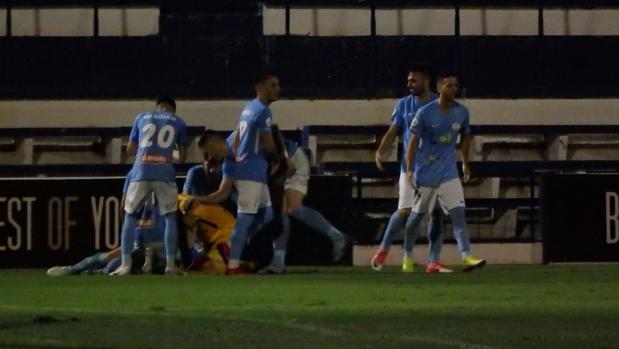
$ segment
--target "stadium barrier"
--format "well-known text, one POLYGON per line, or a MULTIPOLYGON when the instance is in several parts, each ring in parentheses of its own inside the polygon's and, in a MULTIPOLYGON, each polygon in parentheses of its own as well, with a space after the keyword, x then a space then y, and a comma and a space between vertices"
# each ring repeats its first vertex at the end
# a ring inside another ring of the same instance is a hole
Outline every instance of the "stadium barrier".
POLYGON ((619 261, 619 174, 545 174, 541 178, 541 202, 542 224, 544 243, 544 262, 582 262, 619 261))
MULTIPOLYGON (((97 251, 108 250, 118 246, 121 227, 121 191, 124 181, 124 175, 117 177, 0 178, 0 268, 41 268, 74 263, 97 251)), ((336 226, 348 232, 350 212, 351 179, 347 176, 311 176, 306 205, 317 208, 336 226)), ((329 240, 292 219, 292 234, 289 245, 289 264, 329 264, 332 248, 329 240)), ((270 259, 271 239, 275 231, 266 229, 267 233, 257 235, 252 243, 261 251, 262 258, 270 259)), ((178 178, 179 188, 184 178, 178 178)))

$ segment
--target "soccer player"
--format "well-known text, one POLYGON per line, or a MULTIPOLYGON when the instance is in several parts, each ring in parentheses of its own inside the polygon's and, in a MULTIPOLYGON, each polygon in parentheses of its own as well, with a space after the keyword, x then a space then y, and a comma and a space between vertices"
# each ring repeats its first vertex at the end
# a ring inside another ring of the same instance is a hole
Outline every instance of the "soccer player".
POLYGON ((234 212, 234 205, 228 201, 221 205, 212 203, 204 204, 200 199, 218 190, 222 181, 221 164, 227 153, 226 141, 220 137, 213 131, 207 130, 203 134, 198 143, 204 154, 204 164, 194 166, 189 170, 183 188, 183 194, 179 195, 179 207, 183 215, 183 223, 195 238, 188 241, 189 246, 192 250, 193 256, 190 270, 210 270, 214 273, 225 273, 229 252, 229 241, 235 222, 232 212, 234 212))
POLYGON ((297 143, 289 140, 285 140, 286 149, 287 155, 293 167, 292 175, 286 179, 284 187, 284 199, 283 212, 281 216, 282 222, 282 232, 274 242, 273 258, 270 264, 258 271, 258 274, 281 274, 285 272, 285 258, 288 240, 290 235, 290 221, 288 215, 294 218, 329 238, 332 242, 333 246, 332 256, 333 262, 339 261, 342 257, 344 253, 347 240, 345 235, 324 218, 318 211, 303 205, 303 200, 307 193, 310 168, 309 161, 305 153, 299 147, 297 143))
MULTIPOLYGON (((382 163, 383 155, 392 145, 397 135, 401 134, 404 149, 407 149, 410 138, 410 133, 409 129, 416 112, 425 105, 435 100, 438 96, 430 90, 431 75, 430 68, 423 65, 416 65, 409 70, 406 83, 411 94, 398 101, 392 114, 390 127, 384 136, 375 154, 375 162, 378 169, 384 171, 382 163)), ((379 271, 383 269, 394 235, 403 229, 407 219, 410 214, 413 201, 414 189, 407 184, 406 167, 406 158, 402 157, 401 170, 399 181, 399 193, 398 208, 390 217, 380 246, 371 260, 371 265, 374 270, 379 271)), ((429 247, 429 263, 426 268, 426 272, 452 272, 440 262, 440 255, 443 237, 442 218, 439 213, 436 217, 432 216, 428 225, 429 247)), ((402 265, 402 272, 412 272, 414 269, 412 255, 407 253, 410 241, 405 239, 405 252, 402 265)))
POLYGON ((267 185, 267 178, 270 164, 270 172, 274 173, 279 167, 280 162, 283 161, 276 150, 270 127, 272 120, 272 116, 269 105, 279 99, 280 89, 279 78, 273 73, 266 73, 261 75, 255 80, 255 88, 257 97, 246 105, 242 112, 239 123, 234 134, 232 149, 236 160, 234 172, 234 186, 238 194, 237 207, 237 219, 232 235, 230 257, 227 274, 234 275, 244 273, 240 267, 240 259, 246 240, 256 232, 260 226, 270 221, 273 216, 269 191, 267 185))
MULTIPOLYGON (((139 219, 136 222, 132 233, 136 235, 136 242, 133 249, 132 258, 138 260, 144 259, 144 263, 141 268, 143 273, 164 273, 165 263, 162 269, 157 262, 161 260, 165 260, 165 253, 163 243, 164 239, 165 219, 159 215, 156 202, 151 195, 151 199, 146 201, 138 214, 139 219)), ((107 252, 100 252, 88 257, 73 265, 67 266, 56 266, 48 269, 47 274, 50 276, 79 275, 83 272, 93 272, 96 274, 107 274, 117 269, 120 264, 121 248, 119 247, 107 252)), ((130 171, 126 178, 123 190, 123 196, 122 201, 124 204, 127 189, 131 180, 132 172, 130 171)), ((139 272, 135 267, 133 272, 139 272)))
POLYGON ((437 81, 438 99, 421 108, 415 116, 410 127, 411 136, 406 153, 407 166, 406 171, 408 185, 415 189, 411 213, 407 220, 405 228, 406 238, 411 243, 405 247, 411 256, 415 240, 419 234, 419 225, 423 216, 437 199, 444 211, 449 213, 453 226, 453 230, 463 262, 463 270, 468 271, 485 266, 486 261, 470 255, 469 239, 465 219, 465 204, 463 190, 458 173, 455 146, 460 136, 461 140, 459 151, 462 161, 463 182, 468 182, 471 174, 468 161, 468 152, 471 140, 468 108, 460 104, 455 100, 459 87, 458 77, 451 72, 438 77, 437 81))
POLYGON ((183 119, 175 115, 176 103, 171 97, 158 98, 156 105, 156 110, 139 114, 134 121, 127 147, 127 154, 136 154, 132 172, 132 181, 129 185, 124 206, 125 216, 121 237, 122 264, 113 274, 118 275, 125 275, 131 272, 131 251, 135 237, 130 232, 137 219, 136 212, 153 192, 158 202, 159 213, 165 216, 165 222, 166 274, 171 275, 181 274, 174 264, 178 246, 176 173, 172 163, 174 150, 178 150, 180 163, 184 162, 186 157, 186 147, 188 142, 186 126, 183 119))

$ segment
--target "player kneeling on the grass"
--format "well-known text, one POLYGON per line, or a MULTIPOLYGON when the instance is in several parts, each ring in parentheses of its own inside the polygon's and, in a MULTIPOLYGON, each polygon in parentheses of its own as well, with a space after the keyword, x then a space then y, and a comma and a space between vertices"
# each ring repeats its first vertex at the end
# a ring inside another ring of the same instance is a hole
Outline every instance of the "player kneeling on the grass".
POLYGON ((291 175, 286 178, 284 186, 284 196, 282 220, 282 232, 274 242, 273 249, 273 257, 271 263, 257 272, 260 274, 280 274, 285 272, 285 257, 287 248, 287 244, 290 236, 290 223, 289 216, 296 219, 329 238, 333 244, 332 257, 333 262, 338 262, 343 256, 347 243, 347 239, 345 235, 324 218, 318 211, 303 205, 303 200, 307 193, 310 169, 309 161, 306 155, 296 142, 285 140, 286 154, 290 161, 286 164, 293 167, 289 172, 291 175))
POLYGON ((136 118, 132 129, 127 147, 127 154, 137 154, 132 168, 133 180, 128 187, 124 209, 126 213, 121 236, 122 264, 113 274, 124 275, 131 273, 131 253, 134 237, 130 232, 137 219, 136 210, 141 207, 150 194, 154 193, 158 203, 160 213, 166 217, 165 234, 166 260, 166 274, 174 275, 179 273, 175 263, 178 243, 177 218, 177 200, 176 173, 172 163, 174 150, 178 150, 179 156, 179 162, 184 162, 186 155, 187 135, 185 122, 179 117, 175 115, 176 106, 174 100, 170 98, 162 98, 157 101, 157 107, 155 111, 139 114, 136 118))
MULTIPOLYGON (((384 153, 392 146, 397 136, 400 131, 404 149, 407 149, 411 135, 409 129, 417 111, 422 107, 435 100, 438 96, 432 92, 430 88, 431 74, 429 66, 419 64, 410 68, 407 77, 407 87, 411 93, 397 102, 391 117, 391 124, 387 132, 384 136, 375 154, 375 162, 378 169, 384 171, 382 163, 384 153)), ((383 269, 385 261, 390 249, 393 237, 402 230, 411 211, 413 196, 413 188, 407 184, 406 165, 406 157, 401 160, 401 168, 399 182, 399 193, 398 208, 390 217, 380 246, 371 260, 371 265, 374 270, 379 271, 383 269)), ((429 257, 429 262, 426 269, 427 272, 453 272, 442 264, 440 260, 444 231, 440 211, 433 215, 428 223, 429 257)), ((414 268, 412 256, 406 253, 410 250, 406 248, 411 242, 405 237, 405 253, 402 264, 402 272, 413 272, 414 268)))
POLYGON ((405 228, 406 238, 410 243, 405 246, 407 254, 412 255, 415 240, 419 234, 419 226, 424 214, 428 211, 436 200, 450 216, 453 226, 453 230, 463 262, 463 270, 468 271, 485 265, 485 260, 477 259, 470 255, 470 245, 465 218, 465 203, 462 185, 458 176, 455 148, 458 139, 461 135, 461 145, 459 149, 464 177, 464 182, 468 181, 471 173, 468 162, 468 152, 471 139, 468 108, 455 101, 459 86, 457 75, 451 73, 440 76, 437 80, 439 98, 423 107, 418 111, 410 126, 411 137, 406 154, 408 182, 414 189, 412 212, 407 220, 405 228))
POLYGON ((233 214, 234 205, 225 199, 222 204, 204 203, 199 200, 217 191, 222 182, 221 163, 228 153, 226 141, 208 129, 201 137, 198 143, 204 155, 204 164, 194 166, 189 170, 183 188, 183 194, 179 195, 179 208, 183 216, 182 220, 188 231, 188 246, 192 252, 191 264, 188 269, 214 274, 221 274, 225 273, 229 255, 229 241, 235 221, 233 214))

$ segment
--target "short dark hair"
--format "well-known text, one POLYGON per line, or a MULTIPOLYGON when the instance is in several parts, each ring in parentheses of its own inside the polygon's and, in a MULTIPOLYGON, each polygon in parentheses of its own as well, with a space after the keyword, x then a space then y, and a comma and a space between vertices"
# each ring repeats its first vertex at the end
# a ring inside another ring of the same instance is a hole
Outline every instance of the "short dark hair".
POLYGON ((217 136, 217 132, 213 130, 209 129, 206 129, 202 134, 199 139, 198 141, 198 145, 199 147, 203 147, 206 145, 210 138, 214 137, 212 136, 217 136))
POLYGON ((460 79, 459 78, 458 74, 452 71, 447 71, 449 72, 443 72, 437 76, 437 82, 439 82, 444 79, 446 78, 453 77, 460 79))
POLYGON ((158 97, 156 103, 157 106, 162 103, 165 103, 170 105, 175 111, 176 109, 176 103, 174 99, 168 96, 160 96, 162 97, 158 97))
POLYGON ((426 77, 426 78, 431 79, 432 75, 432 71, 431 67, 427 64, 423 63, 416 63, 412 65, 408 68, 408 73, 417 72, 415 73, 420 73, 426 77))
POLYGON ((270 78, 273 77, 277 78, 278 74, 275 72, 271 70, 265 70, 260 73, 255 77, 254 81, 254 85, 256 86, 263 83, 270 78))

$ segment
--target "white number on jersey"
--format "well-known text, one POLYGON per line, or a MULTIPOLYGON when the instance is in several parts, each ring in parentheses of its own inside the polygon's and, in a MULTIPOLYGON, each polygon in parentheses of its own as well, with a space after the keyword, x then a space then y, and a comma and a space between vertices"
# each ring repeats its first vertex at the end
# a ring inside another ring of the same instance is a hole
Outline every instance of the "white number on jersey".
MULTIPOLYGON (((169 125, 165 125, 165 126, 161 128, 157 134, 157 144, 160 148, 164 149, 170 147, 174 141, 175 131, 173 126, 169 125)), ((144 148, 149 147, 153 145, 152 139, 154 135, 157 130, 156 124, 149 123, 144 126, 141 131, 144 135, 144 137, 140 143, 140 147, 144 148)))

